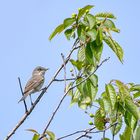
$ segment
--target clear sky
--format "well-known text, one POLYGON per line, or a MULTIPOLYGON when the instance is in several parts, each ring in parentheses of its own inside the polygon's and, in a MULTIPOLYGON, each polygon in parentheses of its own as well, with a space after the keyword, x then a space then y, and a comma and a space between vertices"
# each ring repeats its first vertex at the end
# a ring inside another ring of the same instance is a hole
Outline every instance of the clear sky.
MULTIPOLYGON (((45 86, 53 75, 62 62, 61 52, 65 55, 68 53, 72 42, 67 42, 63 35, 57 37, 50 42, 48 38, 51 32, 56 26, 62 22, 65 17, 70 17, 72 13, 77 11, 78 8, 89 4, 91 5, 95 5, 95 8, 91 11, 94 13, 99 12, 112 12, 117 16, 116 26, 121 29, 121 34, 113 34, 114 38, 120 43, 123 48, 125 53, 124 58, 124 64, 122 65, 112 51, 105 46, 104 50, 103 59, 109 56, 111 57, 110 61, 102 66, 98 72, 99 76, 99 91, 104 91, 104 84, 109 82, 112 79, 119 79, 126 83, 131 82, 140 83, 140 79, 139 75, 140 69, 139 63, 140 55, 139 43, 140 37, 139 35, 140 31, 140 7, 139 9, 140 2, 137 0, 130 1, 114 0, 113 1, 109 0, 78 0, 74 1, 68 0, 58 0, 60 1, 52 0, 0 0, 0 62, 1 66, 0 71, 1 82, 0 89, 1 90, 0 97, 0 108, 1 112, 0 119, 0 139, 3 139, 15 125, 24 113, 24 107, 22 103, 18 104, 18 100, 21 98, 21 94, 18 83, 17 77, 20 77, 24 86, 31 75, 32 70, 39 65, 51 68, 46 75, 45 86)), ((32 133, 25 131, 25 129, 32 128, 37 130, 41 133, 58 102, 63 94, 63 84, 53 84, 32 113, 25 122, 18 130, 11 140, 31 140, 32 133)), ((71 98, 67 97, 56 117, 51 125, 49 130, 54 131, 57 135, 59 137, 74 131, 84 129, 88 127, 88 119, 91 120, 87 115, 83 113, 84 111, 75 106, 69 107, 70 99, 71 98)), ((58 77, 62 78, 62 74, 58 77)), ((34 95, 34 99, 38 96, 34 95)), ((100 140, 97 136, 96 140, 100 140)), ((72 140, 69 138, 65 140, 72 140)))

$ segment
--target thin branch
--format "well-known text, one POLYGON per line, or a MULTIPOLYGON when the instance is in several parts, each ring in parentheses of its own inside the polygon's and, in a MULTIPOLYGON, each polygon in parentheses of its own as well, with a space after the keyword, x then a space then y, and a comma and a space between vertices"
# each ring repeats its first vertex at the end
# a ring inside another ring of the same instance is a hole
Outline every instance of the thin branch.
POLYGON ((96 68, 90 75, 80 82, 74 86, 69 88, 67 91, 62 97, 59 103, 56 108, 52 114, 52 115, 49 120, 44 130, 42 136, 38 139, 40 140, 47 135, 45 134, 53 119, 60 107, 62 103, 69 91, 81 84, 85 81, 98 70, 98 68, 102 66, 102 64, 109 60, 109 58, 107 58, 103 60, 96 68))
MULTIPOLYGON (((106 129, 103 130, 100 130, 100 131, 94 131, 94 132, 92 132, 92 130, 90 131, 86 131, 85 134, 84 134, 80 136, 74 140, 78 140, 84 137, 88 137, 89 138, 90 136, 87 135, 87 134, 92 134, 92 133, 100 133, 100 132, 103 132, 104 133, 107 130, 114 126, 113 126, 118 124, 118 122, 116 122, 107 127, 106 129)), ((105 135, 105 134, 104 134, 105 135)), ((92 137, 91 138, 92 138, 92 137)))
POLYGON ((64 84, 65 82, 64 87, 65 85, 64 90, 64 94, 66 90, 66 67, 64 55, 61 53, 62 59, 63 59, 64 69, 64 84))
POLYGON ((103 134, 103 138, 102 139, 104 140, 105 139, 105 135, 106 131, 104 129, 103 134))
MULTIPOLYGON (((38 103, 49 87, 50 87, 54 80, 63 68, 64 66, 64 64, 62 64, 58 69, 48 84, 42 91, 31 107, 29 111, 25 113, 16 125, 6 137, 4 140, 8 140, 12 137, 13 133, 14 135, 16 131, 24 122, 34 109, 35 107, 38 103)), ((68 55, 65 61, 65 64, 67 64, 73 52, 81 46, 76 47, 77 43, 78 43, 77 40, 74 42, 74 44, 72 48, 73 48, 68 55)))
POLYGON ((97 127, 95 127, 88 129, 84 130, 80 130, 72 133, 59 138, 56 140, 60 140, 74 135, 80 133, 84 133, 88 131, 90 131, 96 128, 97 127))
MULTIPOLYGON (((23 96, 24 96, 24 92, 23 91, 21 81, 19 76, 18 79, 18 80, 20 88, 22 95, 23 96)), ((25 109, 25 113, 28 112, 27 106, 25 100, 23 101, 24 103, 25 109)))
POLYGON ((63 80, 65 79, 54 79, 54 81, 58 82, 62 82, 66 80, 66 81, 70 81, 78 79, 76 78, 66 78, 68 79, 63 80))

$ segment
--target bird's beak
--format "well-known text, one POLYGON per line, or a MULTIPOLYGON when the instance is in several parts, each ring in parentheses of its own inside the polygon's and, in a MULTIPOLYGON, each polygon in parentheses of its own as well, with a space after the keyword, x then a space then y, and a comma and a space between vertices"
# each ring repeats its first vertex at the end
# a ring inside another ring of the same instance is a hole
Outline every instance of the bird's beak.
POLYGON ((49 70, 49 68, 45 68, 45 71, 49 70))

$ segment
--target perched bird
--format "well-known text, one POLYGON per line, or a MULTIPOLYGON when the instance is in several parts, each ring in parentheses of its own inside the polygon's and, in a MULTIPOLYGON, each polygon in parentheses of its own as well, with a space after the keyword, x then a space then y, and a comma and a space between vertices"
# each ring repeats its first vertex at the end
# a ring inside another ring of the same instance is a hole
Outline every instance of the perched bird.
MULTIPOLYGON (((32 73, 32 76, 27 83, 24 90, 23 95, 24 93, 23 97, 18 101, 20 102, 25 100, 28 95, 30 96, 30 100, 31 98, 31 94, 36 92, 40 91, 44 83, 45 77, 44 78, 45 73, 48 69, 49 68, 45 68, 43 67, 39 66, 35 68, 32 73)), ((32 104, 32 101, 31 102, 32 104)))

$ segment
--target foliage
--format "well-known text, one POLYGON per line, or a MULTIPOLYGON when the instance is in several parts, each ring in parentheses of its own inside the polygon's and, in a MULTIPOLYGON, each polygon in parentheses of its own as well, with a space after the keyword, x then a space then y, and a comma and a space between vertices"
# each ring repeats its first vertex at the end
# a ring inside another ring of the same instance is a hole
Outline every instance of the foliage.
MULTIPOLYGON (((71 105, 76 104, 82 109, 93 108, 93 104, 96 104, 98 106, 97 110, 89 114, 93 121, 90 121, 89 124, 92 125, 94 124, 97 130, 103 131, 107 131, 107 128, 111 130, 113 137, 120 132, 121 129, 124 123, 126 127, 124 131, 120 136, 121 140, 127 139, 128 140, 132 138, 139 139, 139 135, 140 129, 137 123, 140 118, 140 112, 138 108, 139 106, 140 89, 140 85, 132 83, 125 84, 119 80, 112 80, 107 84, 105 86, 105 90, 97 99, 96 95, 98 91, 98 75, 95 73, 98 67, 101 62, 101 58, 105 44, 113 51, 118 58, 121 63, 123 63, 123 50, 119 43, 112 38, 111 32, 119 33, 120 31, 116 26, 114 22, 115 16, 111 13, 98 13, 94 15, 89 11, 95 6, 89 5, 79 9, 77 14, 73 13, 71 17, 64 19, 63 23, 56 27, 48 39, 52 40, 57 34, 64 32, 65 36, 68 40, 75 39, 78 45, 77 59, 75 60, 71 58, 70 61, 71 65, 75 68, 75 81, 68 84, 66 88, 66 91, 71 98, 71 105)), ((53 132, 47 131, 48 138, 45 140, 52 140, 56 137, 53 132)), ((39 135, 35 130, 31 130, 34 134, 33 140, 39 135)), ((103 139, 108 139, 107 137, 103 139)))

